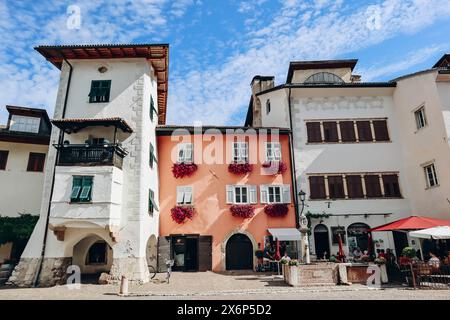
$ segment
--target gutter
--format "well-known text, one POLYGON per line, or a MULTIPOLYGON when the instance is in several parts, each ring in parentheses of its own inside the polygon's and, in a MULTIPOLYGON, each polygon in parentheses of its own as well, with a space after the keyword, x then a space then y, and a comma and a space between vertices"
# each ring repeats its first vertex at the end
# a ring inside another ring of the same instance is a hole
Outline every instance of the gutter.
POLYGON ((292 184, 294 196, 294 202, 296 221, 296 228, 299 229, 300 227, 300 223, 299 208, 297 192, 296 176, 296 170, 294 156, 293 133, 292 135, 293 130, 293 126, 291 106, 291 89, 289 86, 288 103, 289 116, 290 126, 289 141, 290 151, 290 155, 291 153, 290 159, 292 174, 291 173, 292 184))
MULTIPOLYGON (((44 233, 44 237, 39 265, 38 272, 37 270, 36 276, 33 282, 33 287, 37 287, 38 282, 40 275, 42 271, 43 263, 45 256, 46 245, 48 236, 49 222, 50 215, 51 209, 51 202, 53 195, 54 186, 55 182, 56 166, 58 162, 59 154, 59 149, 57 149, 56 152, 55 162, 53 168, 52 180, 51 184, 50 195, 48 205, 48 209, 46 217, 45 229, 44 233)), ((73 67, 66 58, 62 59, 68 64, 70 68, 67 87, 66 90, 64 102, 62 115, 62 119, 66 118, 65 117, 68 98, 69 89, 70 89, 73 67)), ((60 129, 58 143, 62 144, 64 136, 64 131, 60 129)))

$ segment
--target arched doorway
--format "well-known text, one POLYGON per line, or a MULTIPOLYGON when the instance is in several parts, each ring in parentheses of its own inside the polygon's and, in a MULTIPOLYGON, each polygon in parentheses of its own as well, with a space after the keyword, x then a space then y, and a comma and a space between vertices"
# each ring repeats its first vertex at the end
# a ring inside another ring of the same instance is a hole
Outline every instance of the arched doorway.
POLYGON ((318 259, 323 259, 324 257, 329 260, 330 254, 329 233, 328 229, 325 225, 321 224, 318 224, 314 229, 314 239, 315 249, 316 255, 318 259))
POLYGON ((253 246, 251 240, 244 234, 239 233, 235 234, 229 238, 226 244, 226 270, 248 270, 253 269, 253 246))
MULTIPOLYGON (((363 223, 355 223, 350 225, 347 229, 348 239, 349 252, 352 253, 357 247, 362 253, 369 249, 369 240, 370 228, 367 224, 363 223)), ((373 253, 373 248, 371 248, 371 252, 373 253)))

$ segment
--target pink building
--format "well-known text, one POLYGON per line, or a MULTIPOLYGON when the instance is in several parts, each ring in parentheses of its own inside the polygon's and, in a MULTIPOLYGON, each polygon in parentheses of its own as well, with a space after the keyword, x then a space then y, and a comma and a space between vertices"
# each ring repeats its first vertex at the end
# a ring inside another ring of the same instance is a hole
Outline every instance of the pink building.
POLYGON ((164 126, 157 129, 158 158, 159 174, 162 180, 160 188, 160 220, 158 248, 158 262, 160 270, 164 268, 165 259, 174 259, 174 270, 189 271, 254 269, 256 265, 255 253, 259 245, 262 251, 266 243, 273 242, 274 238, 289 240, 281 243, 281 255, 286 250, 291 257, 296 257, 300 235, 296 228, 295 198, 292 186, 290 143, 290 133, 285 129, 245 128, 229 127, 198 128, 186 127, 164 126))

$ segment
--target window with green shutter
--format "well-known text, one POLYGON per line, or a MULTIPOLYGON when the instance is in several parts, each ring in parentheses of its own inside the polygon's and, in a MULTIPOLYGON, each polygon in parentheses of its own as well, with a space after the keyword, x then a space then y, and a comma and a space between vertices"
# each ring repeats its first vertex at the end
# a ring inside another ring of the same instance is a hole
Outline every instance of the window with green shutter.
POLYGON ((150 147, 149 162, 150 168, 153 168, 155 162, 156 164, 157 162, 157 160, 155 155, 155 151, 154 147, 152 143, 150 143, 150 147))
POLYGON ((90 202, 91 200, 92 189, 93 183, 93 177, 89 176, 75 176, 77 177, 73 177, 73 182, 71 194, 71 202, 90 202))
POLYGON ((158 113, 155 107, 154 103, 153 96, 151 96, 150 107, 150 117, 151 121, 154 121, 155 115, 156 117, 158 113))
POLYGON ((154 196, 154 191, 151 189, 149 189, 149 204, 148 202, 149 208, 149 214, 153 215, 154 210, 159 211, 159 209, 156 203, 154 196))
POLYGON ((89 95, 89 102, 92 103, 102 103, 109 102, 110 97, 111 81, 112 80, 93 80, 91 83, 91 87, 89 95))

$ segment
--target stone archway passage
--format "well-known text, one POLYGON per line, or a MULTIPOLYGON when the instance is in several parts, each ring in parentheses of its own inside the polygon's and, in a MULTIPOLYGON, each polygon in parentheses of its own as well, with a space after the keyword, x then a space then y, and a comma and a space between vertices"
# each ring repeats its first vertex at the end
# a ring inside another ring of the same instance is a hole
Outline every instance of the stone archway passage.
POLYGON ((226 270, 249 270, 253 269, 253 246, 251 241, 246 235, 238 233, 231 236, 227 242, 226 247, 226 270))

